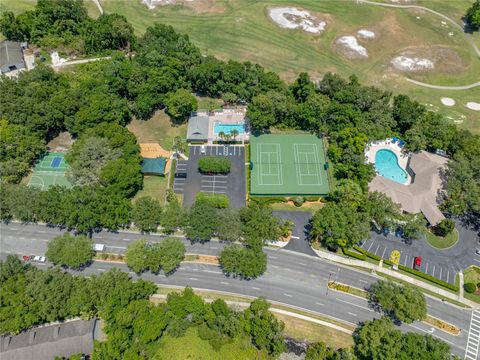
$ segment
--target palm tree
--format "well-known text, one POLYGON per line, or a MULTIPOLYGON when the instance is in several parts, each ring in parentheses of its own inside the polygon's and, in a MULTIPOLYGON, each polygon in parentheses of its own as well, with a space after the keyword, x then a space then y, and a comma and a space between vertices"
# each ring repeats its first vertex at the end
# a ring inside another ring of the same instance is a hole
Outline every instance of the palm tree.
POLYGON ((225 139, 226 135, 223 131, 221 131, 218 133, 218 137, 223 140, 225 139))
POLYGON ((235 140, 236 136, 240 135, 239 134, 239 131, 236 129, 232 129, 230 133, 234 140, 235 140))

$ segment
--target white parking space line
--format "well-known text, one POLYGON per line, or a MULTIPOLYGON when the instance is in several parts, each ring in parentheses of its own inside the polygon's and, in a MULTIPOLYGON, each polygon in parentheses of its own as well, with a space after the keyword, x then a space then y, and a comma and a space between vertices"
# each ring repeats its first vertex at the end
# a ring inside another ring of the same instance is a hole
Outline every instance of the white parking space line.
POLYGON ((442 280, 442 272, 443 268, 441 266, 440 270, 440 274, 439 279, 442 280))
POLYGON ((368 251, 370 251, 370 248, 373 246, 374 242, 373 240, 367 250, 368 251))
POLYGON ((383 252, 382 257, 383 259, 385 256, 385 254, 387 250, 386 246, 383 252))
POLYGON ((403 265, 407 266, 408 256, 409 255, 406 255, 405 260, 405 264, 403 265))
POLYGON ((374 253, 376 255, 380 246, 380 245, 381 244, 377 245, 377 247, 374 253))
POLYGON ((291 236, 292 239, 300 239, 300 237, 296 236, 291 236))
POLYGON ((349 312, 348 313, 349 315, 354 316, 355 316, 356 318, 357 314, 349 312))
POLYGON ((230 284, 227 282, 221 281, 221 284, 228 285, 230 284))
POLYGON ((434 264, 433 269, 432 276, 435 276, 435 266, 434 264))
POLYGON ((426 264, 426 268, 425 273, 429 274, 428 273, 428 261, 426 264))
POLYGON ((256 287, 252 287, 252 289, 257 290, 262 290, 260 288, 256 287))
POLYGON ((286 293, 282 294, 287 297, 292 297, 292 295, 286 293))

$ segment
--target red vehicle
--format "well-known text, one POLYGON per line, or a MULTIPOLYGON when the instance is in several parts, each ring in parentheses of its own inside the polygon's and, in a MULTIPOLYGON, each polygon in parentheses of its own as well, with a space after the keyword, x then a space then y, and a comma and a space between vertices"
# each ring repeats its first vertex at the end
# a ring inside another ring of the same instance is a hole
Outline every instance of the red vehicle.
POLYGON ((31 257, 26 255, 23 255, 22 257, 24 261, 29 261, 31 257))
POLYGON ((414 269, 415 269, 421 266, 422 262, 422 258, 418 256, 414 258, 414 269))

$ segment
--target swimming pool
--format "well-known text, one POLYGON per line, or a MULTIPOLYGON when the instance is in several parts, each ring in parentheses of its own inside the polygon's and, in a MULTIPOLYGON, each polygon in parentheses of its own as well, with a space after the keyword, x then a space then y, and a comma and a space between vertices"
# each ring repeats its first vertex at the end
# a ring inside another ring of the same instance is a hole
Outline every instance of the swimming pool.
POLYGON ((238 134, 244 134, 245 132, 245 128, 244 124, 227 124, 219 123, 219 122, 214 124, 214 131, 215 135, 217 135, 221 132, 225 133, 226 134, 230 134, 233 129, 234 131, 234 129, 238 131, 238 134))
POLYGON ((408 179, 408 174, 404 169, 400 167, 396 154, 390 150, 386 149, 381 149, 376 152, 375 157, 375 166, 377 173, 381 176, 399 183, 402 184, 406 184, 408 179))

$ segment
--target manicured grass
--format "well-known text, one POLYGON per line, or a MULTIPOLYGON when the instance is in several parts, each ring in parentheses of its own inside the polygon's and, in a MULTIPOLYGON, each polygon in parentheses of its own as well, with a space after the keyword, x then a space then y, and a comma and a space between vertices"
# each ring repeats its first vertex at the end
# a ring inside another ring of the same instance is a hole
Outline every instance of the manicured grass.
POLYGON ((166 150, 171 150, 173 145, 173 141, 176 136, 180 136, 182 139, 186 137, 187 128, 187 124, 175 125, 171 123, 169 116, 162 111, 157 111, 151 119, 145 121, 134 119, 127 127, 137 138, 137 143, 145 143, 154 142, 158 143, 166 150))
MULTIPOLYGON (((429 83, 441 85, 464 85, 473 82, 480 70, 478 58, 462 33, 451 25, 444 26, 440 17, 417 10, 394 9, 368 5, 357 5, 355 1, 343 1, 340 7, 336 1, 299 0, 294 2, 287 0, 264 1, 236 0, 221 2, 209 9, 192 9, 196 5, 182 6, 160 6, 153 10, 149 10, 139 2, 124 0, 101 0, 106 12, 117 12, 127 17, 132 23, 137 33, 142 34, 148 26, 157 21, 171 25, 180 32, 187 33, 204 54, 212 54, 224 59, 247 60, 260 63, 268 69, 280 72, 283 78, 291 81, 302 71, 308 71, 316 80, 329 70, 347 76, 353 73, 357 74, 362 82, 382 87, 395 93, 404 92, 425 103, 440 107, 452 120, 463 121, 459 126, 480 132, 478 113, 465 108, 464 104, 478 97, 480 89, 461 91, 445 91, 422 88, 405 81, 405 76, 429 83), (402 73, 392 70, 389 62, 405 48, 428 47, 433 45, 449 48, 458 53, 464 64, 458 71, 402 73), (327 26, 323 35, 313 35, 297 30, 281 29, 269 19, 267 12, 267 6, 292 6, 318 13, 326 18, 327 26), (377 39, 361 43, 370 53, 366 60, 349 59, 338 53, 333 46, 339 36, 353 34, 360 28, 372 29, 377 35, 377 39), (439 104, 440 99, 446 93, 458 102, 452 109, 439 104)), ((418 0, 421 4, 444 13, 461 23, 460 18, 471 2, 466 0, 450 2, 418 0)), ((474 34, 474 41, 479 41, 480 35, 474 34)))
POLYGON ((214 350, 207 340, 203 340, 198 336, 196 328, 189 328, 184 336, 176 338, 169 335, 164 335, 159 342, 159 347, 157 352, 152 359, 157 360, 182 360, 186 359, 207 360, 233 360, 268 359, 268 355, 256 349, 247 337, 243 337, 237 338, 230 343, 224 345, 217 351, 214 350))
POLYGON ((444 249, 448 248, 452 246, 457 242, 459 238, 459 234, 457 230, 455 229, 451 233, 444 237, 437 236, 430 231, 427 230, 425 233, 427 242, 433 247, 440 249, 444 249))
POLYGON ((156 199, 163 205, 165 201, 166 190, 167 188, 168 178, 159 176, 145 176, 143 183, 143 189, 138 192, 135 197, 134 200, 144 196, 148 196, 152 198, 156 199))
MULTIPOLYGON (((37 2, 36 0, 2 0, 0 3, 0 12, 11 11, 16 15, 25 11, 33 9, 37 2)), ((100 13, 97 7, 92 0, 84 0, 84 4, 87 9, 89 16, 96 18, 100 15, 100 13)))
MULTIPOLYGON (((465 270, 464 271, 464 283, 472 283, 476 284, 480 283, 480 267, 474 266, 472 266, 465 270)), ((476 302, 480 303, 480 292, 478 289, 477 292, 473 294, 470 294, 464 291, 464 294, 465 298, 469 299, 476 302)))
POLYGON ((283 321, 285 324, 284 334, 289 337, 293 338, 298 341, 315 342, 321 341, 334 348, 345 348, 353 345, 353 339, 351 335, 337 330, 330 327, 306 321, 281 314, 275 314, 275 317, 283 321))

